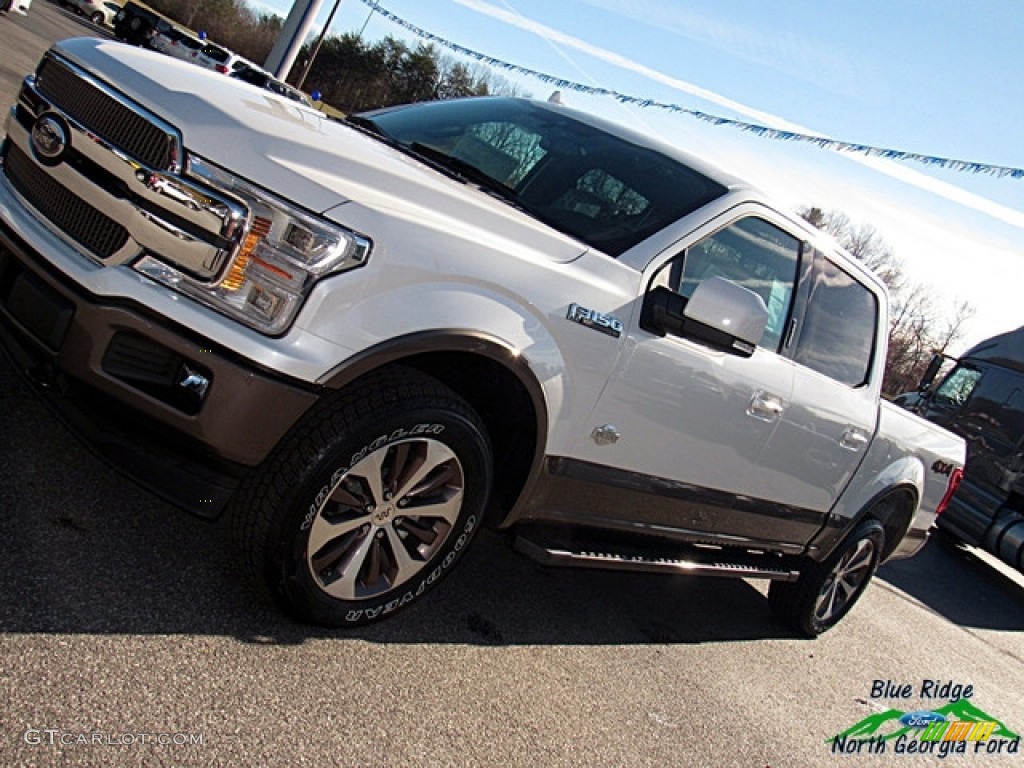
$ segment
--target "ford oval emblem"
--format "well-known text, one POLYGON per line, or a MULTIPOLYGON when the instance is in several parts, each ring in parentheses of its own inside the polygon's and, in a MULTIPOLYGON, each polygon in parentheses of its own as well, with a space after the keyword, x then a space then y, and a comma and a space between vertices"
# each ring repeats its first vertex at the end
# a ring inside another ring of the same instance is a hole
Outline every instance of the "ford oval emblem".
POLYGON ((901 724, 908 727, 915 728, 926 728, 930 723, 937 722, 945 722, 947 718, 943 715, 933 711, 923 710, 906 713, 899 718, 901 724))
POLYGON ((31 145, 34 153, 40 162, 47 165, 56 165, 61 162, 70 142, 69 130, 66 124, 60 117, 50 114, 44 114, 37 119, 31 128, 31 145))

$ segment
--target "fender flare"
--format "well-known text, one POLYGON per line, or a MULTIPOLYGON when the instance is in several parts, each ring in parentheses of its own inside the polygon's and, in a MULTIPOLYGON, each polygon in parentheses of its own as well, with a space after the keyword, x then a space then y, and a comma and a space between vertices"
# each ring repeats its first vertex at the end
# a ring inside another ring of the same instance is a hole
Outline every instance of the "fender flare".
POLYGON ((848 488, 829 515, 822 530, 815 536, 808 548, 809 555, 816 560, 824 560, 860 522, 882 507, 888 498, 903 494, 909 496, 911 503, 910 513, 905 520, 892 520, 889 513, 881 521, 886 528, 887 538, 885 556, 890 556, 910 530, 919 511, 923 493, 926 469, 918 457, 904 456, 889 464, 862 488, 854 490, 848 488), (897 530, 900 534, 898 538, 892 535, 897 530))
MULTIPOLYGON (((533 430, 535 437, 528 469, 515 479, 515 498, 488 509, 488 522, 500 526, 514 518, 514 512, 529 495, 541 475, 548 437, 549 400, 541 382, 525 355, 503 340, 492 335, 469 329, 451 328, 415 332, 392 338, 359 352, 323 375, 318 383, 326 390, 335 391, 341 390, 368 373, 392 365, 408 365, 435 374, 426 362, 439 356, 456 354, 481 358, 500 367, 515 379, 529 400, 534 416, 533 430)), ((466 392, 453 387, 461 395, 466 396, 466 392)), ((472 396, 466 398, 472 404, 472 396)))

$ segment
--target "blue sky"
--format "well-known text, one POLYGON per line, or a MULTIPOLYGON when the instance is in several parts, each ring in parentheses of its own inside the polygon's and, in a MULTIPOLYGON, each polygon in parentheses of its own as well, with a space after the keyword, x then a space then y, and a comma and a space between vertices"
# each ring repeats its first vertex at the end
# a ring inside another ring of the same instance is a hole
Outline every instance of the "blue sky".
MULTIPOLYGON (((502 60, 571 80, 740 120, 909 152, 1019 168, 1024 166, 1024 44, 1024 9, 1018 0, 862 0, 858 3, 744 0, 560 0, 379 0, 384 9, 440 37, 502 60)), ((928 285, 940 306, 952 306, 962 297, 976 307, 965 343, 1024 324, 1020 285, 1024 270, 1024 179, 999 178, 840 154, 806 145, 775 141, 658 110, 624 106, 608 99, 566 92, 570 106, 605 115, 696 152, 767 189, 786 206, 815 205, 843 210, 856 222, 874 225, 916 280, 928 285)), ((370 42, 390 34, 415 43, 417 39, 358 0, 342 0, 330 31, 338 34, 366 27, 363 37, 370 42)), ((538 81, 502 72, 508 79, 542 99, 553 89, 538 81)), ((291 0, 249 0, 253 7, 287 14, 291 0)), ((324 0, 317 22, 323 24, 334 0, 324 0)))

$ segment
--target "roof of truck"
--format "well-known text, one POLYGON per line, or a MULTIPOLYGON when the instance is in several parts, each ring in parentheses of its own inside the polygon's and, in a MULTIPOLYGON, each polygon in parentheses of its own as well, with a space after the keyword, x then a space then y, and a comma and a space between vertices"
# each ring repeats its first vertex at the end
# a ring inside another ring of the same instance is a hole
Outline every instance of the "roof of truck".
POLYGON ((1012 369, 1024 373, 1024 325, 1015 330, 989 338, 976 345, 963 355, 962 359, 969 359, 980 360, 1012 369))

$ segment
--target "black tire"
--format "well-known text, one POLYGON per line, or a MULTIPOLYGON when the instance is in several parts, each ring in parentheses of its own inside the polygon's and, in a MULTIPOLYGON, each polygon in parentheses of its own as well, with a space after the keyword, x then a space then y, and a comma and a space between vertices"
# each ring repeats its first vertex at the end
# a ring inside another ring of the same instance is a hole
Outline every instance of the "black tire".
POLYGON ((105 16, 100 12, 96 12, 90 16, 90 20, 94 25, 102 26, 105 16))
POLYGON ((394 368, 372 375, 310 411, 272 453, 252 482, 241 491, 230 512, 234 533, 250 573, 263 582, 291 613, 301 620, 325 626, 356 626, 386 617, 417 600, 451 571, 480 527, 492 477, 491 449, 484 425, 468 403, 438 381, 410 369, 394 368))
POLYGON ((881 522, 868 518, 857 525, 830 556, 821 562, 810 565, 795 582, 773 582, 769 589, 769 606, 778 617, 805 636, 816 637, 831 628, 847 614, 866 589, 880 563, 885 544, 885 533, 881 522))

